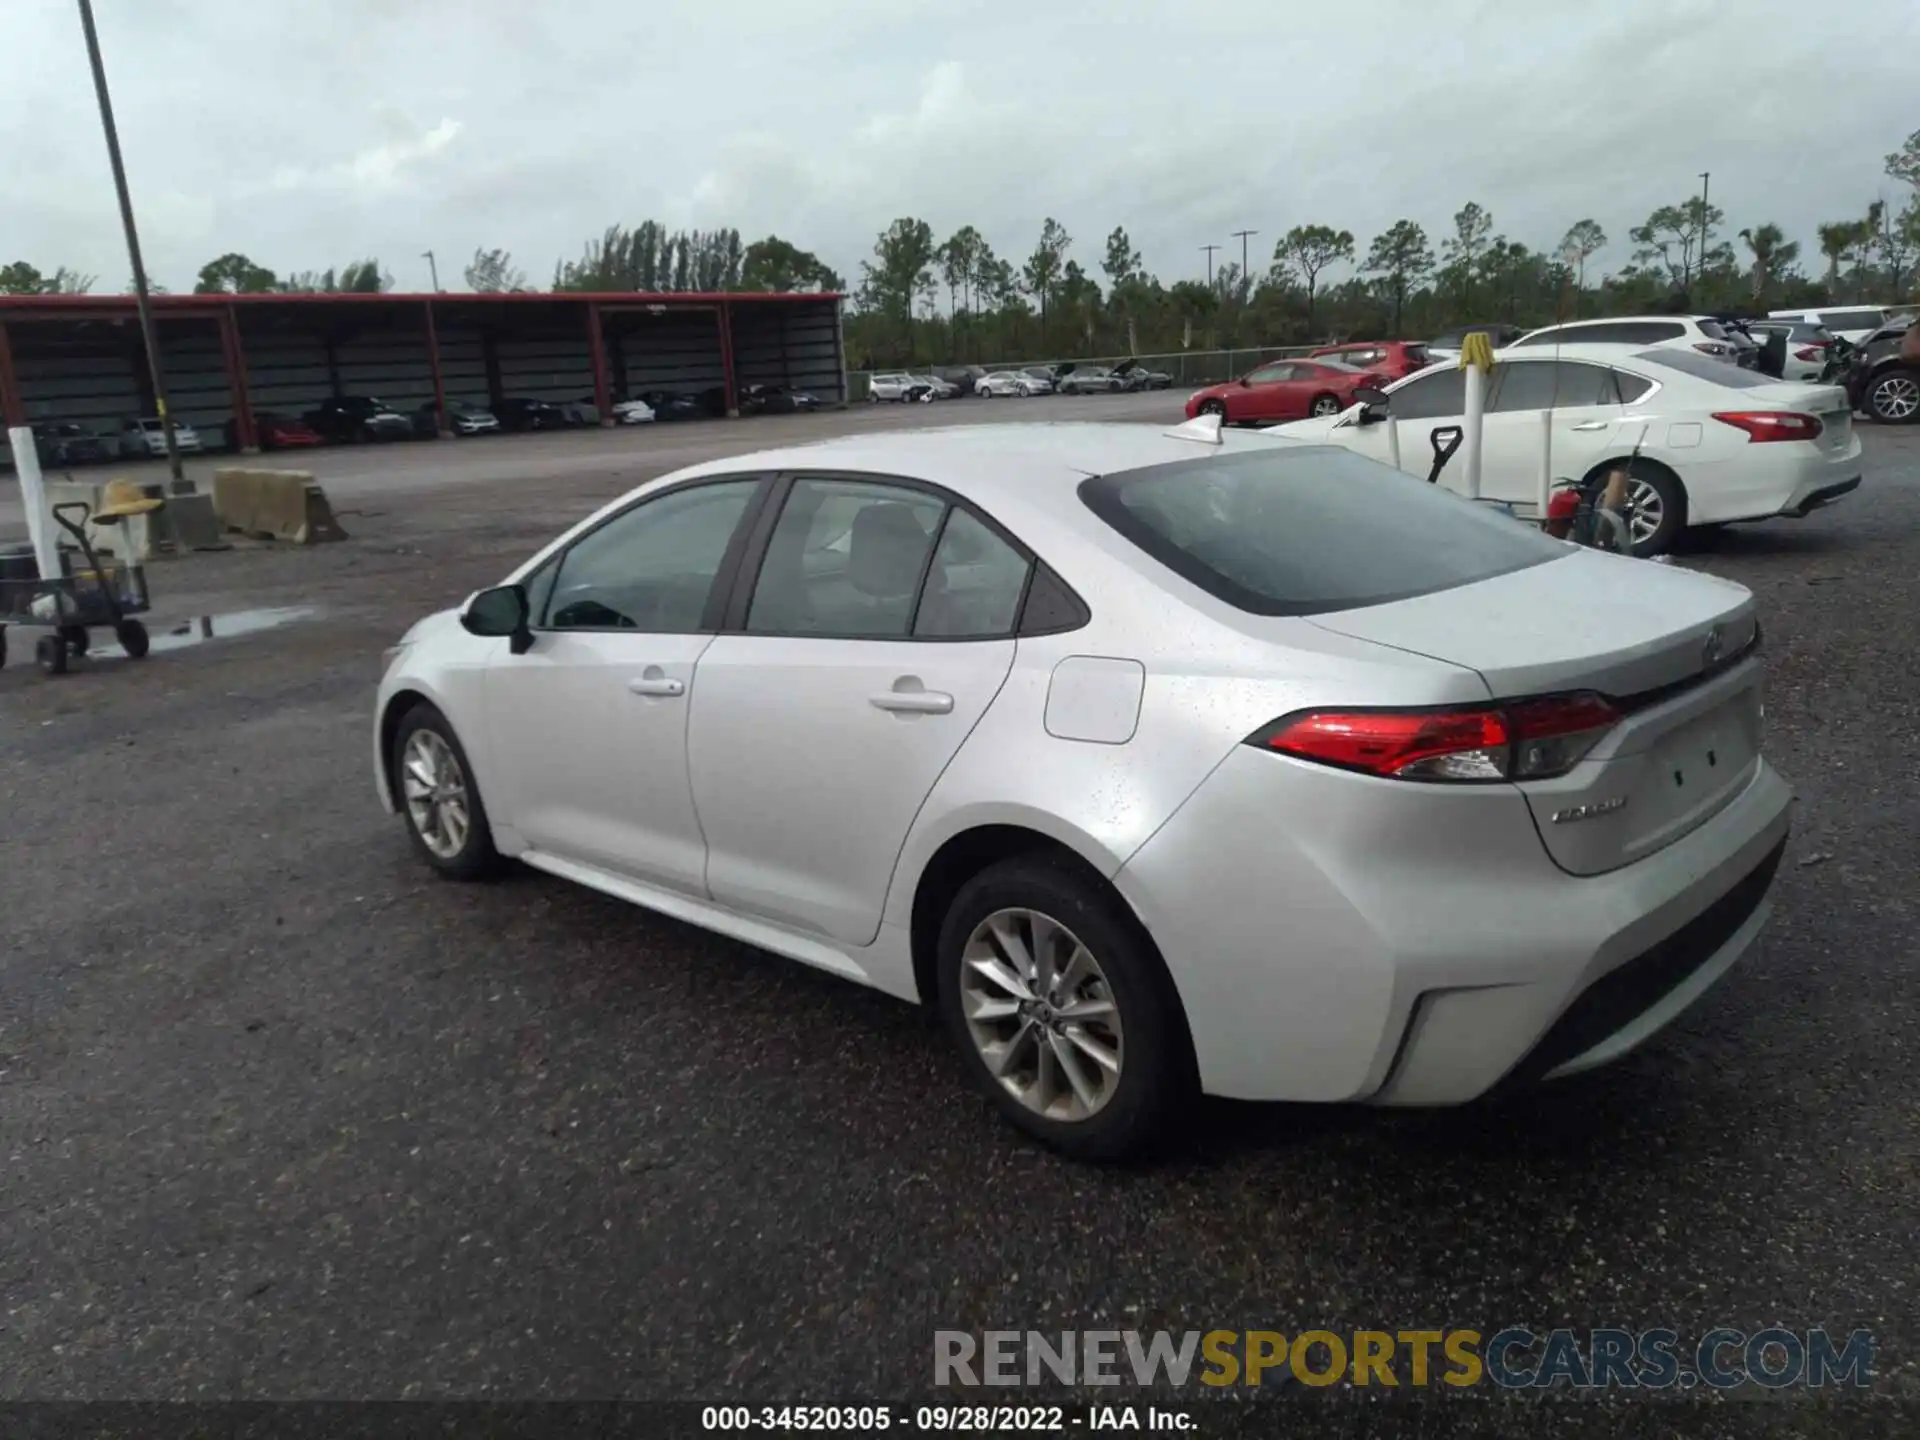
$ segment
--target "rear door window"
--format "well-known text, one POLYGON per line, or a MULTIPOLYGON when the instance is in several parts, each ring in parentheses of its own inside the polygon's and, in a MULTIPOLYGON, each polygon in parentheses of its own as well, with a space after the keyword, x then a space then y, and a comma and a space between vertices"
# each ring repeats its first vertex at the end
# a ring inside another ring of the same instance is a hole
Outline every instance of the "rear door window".
POLYGON ((1607 405, 1619 403, 1611 372, 1603 366, 1571 361, 1531 360, 1513 361, 1497 368, 1498 384, 1489 409, 1494 412, 1538 411, 1550 408, 1607 405))
POLYGON ((1078 492, 1093 513, 1167 569, 1237 609, 1267 616, 1322 614, 1391 602, 1462 586, 1567 556, 1570 548, 1496 511, 1339 447, 1277 446, 1268 450, 1222 455, 1092 478, 1078 492))

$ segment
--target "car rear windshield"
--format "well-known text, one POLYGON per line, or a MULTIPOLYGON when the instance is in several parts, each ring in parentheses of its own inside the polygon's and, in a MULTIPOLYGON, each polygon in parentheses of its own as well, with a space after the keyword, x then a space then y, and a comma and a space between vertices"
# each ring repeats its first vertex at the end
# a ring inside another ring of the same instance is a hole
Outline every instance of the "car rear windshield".
POLYGON ((1306 616, 1382 604, 1463 586, 1566 556, 1568 548, 1528 525, 1342 448, 1279 443, 1268 448, 1097 476, 1080 486, 1081 498, 1097 516, 1163 566, 1222 601, 1255 615, 1306 616))
POLYGON ((1725 388, 1752 389, 1780 383, 1777 378, 1756 371, 1739 368, 1729 361, 1693 351, 1671 348, 1643 351, 1634 357, 1638 361, 1678 371, 1725 388))
POLYGON ((1831 310, 1819 312, 1818 320, 1829 330, 1847 331, 1876 329, 1885 324, 1888 318, 1885 312, 1878 309, 1856 309, 1852 310, 1831 310))

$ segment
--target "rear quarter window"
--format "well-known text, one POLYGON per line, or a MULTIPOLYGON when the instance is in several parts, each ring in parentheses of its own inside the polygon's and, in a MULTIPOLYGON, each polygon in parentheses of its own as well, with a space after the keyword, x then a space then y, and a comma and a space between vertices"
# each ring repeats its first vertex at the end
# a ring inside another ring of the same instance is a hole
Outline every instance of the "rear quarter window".
POLYGON ((1567 546, 1489 508, 1338 447, 1277 445, 1271 448, 1100 476, 1082 483, 1079 494, 1095 515, 1165 568, 1241 611, 1268 616, 1308 616, 1388 603, 1467 585, 1567 556, 1567 546))

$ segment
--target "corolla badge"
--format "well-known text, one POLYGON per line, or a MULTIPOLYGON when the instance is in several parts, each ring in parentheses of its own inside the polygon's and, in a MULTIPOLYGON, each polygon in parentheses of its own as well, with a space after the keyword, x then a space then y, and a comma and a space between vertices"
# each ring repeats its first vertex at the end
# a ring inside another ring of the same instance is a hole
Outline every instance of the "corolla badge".
POLYGON ((1555 812, 1551 815, 1552 823, 1562 824, 1588 820, 1618 811, 1627 804, 1627 797, 1622 796, 1577 806, 1555 812))
POLYGON ((1717 664, 1723 657, 1725 646, 1724 629, 1719 625, 1715 625, 1709 630, 1703 645, 1702 656, 1704 665, 1709 669, 1717 664))

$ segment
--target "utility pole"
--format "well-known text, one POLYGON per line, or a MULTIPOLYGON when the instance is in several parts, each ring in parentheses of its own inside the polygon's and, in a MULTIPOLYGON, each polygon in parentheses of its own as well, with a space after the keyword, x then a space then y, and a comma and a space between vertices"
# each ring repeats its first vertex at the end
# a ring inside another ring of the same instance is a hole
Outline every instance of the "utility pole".
POLYGON ((1210 290, 1213 285, 1213 255, 1218 249, 1224 248, 1217 245, 1206 245, 1201 247, 1207 254, 1207 285, 1210 290))
POLYGON ((1241 281, 1250 293, 1251 287, 1251 281, 1249 265, 1248 238, 1252 235, 1261 233, 1255 230, 1244 230, 1235 232, 1231 232, 1233 236, 1242 240, 1243 258, 1241 281))
POLYGON ((1707 255, 1709 223, 1708 216, 1708 203, 1710 172, 1701 172, 1700 177, 1703 181, 1700 244, 1698 260, 1698 278, 1704 278, 1704 274, 1707 255))
POLYGON ((162 357, 152 315, 149 292, 90 0, 77 0, 132 270, 139 320, 174 494, 190 493, 185 479, 167 398, 162 357))
POLYGON ((440 293, 440 288, 437 276, 437 264, 433 250, 422 252, 422 257, 428 260, 430 268, 431 284, 435 293, 440 293))

